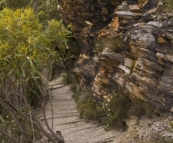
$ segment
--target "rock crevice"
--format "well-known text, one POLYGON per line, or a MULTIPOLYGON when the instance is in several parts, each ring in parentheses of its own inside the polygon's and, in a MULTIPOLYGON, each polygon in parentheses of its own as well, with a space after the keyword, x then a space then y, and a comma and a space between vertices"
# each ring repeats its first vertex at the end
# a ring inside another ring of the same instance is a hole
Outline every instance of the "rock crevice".
POLYGON ((77 0, 69 0, 68 5, 61 7, 65 22, 70 23, 74 26, 74 35, 80 44, 82 51, 79 59, 76 63, 74 70, 80 79, 80 83, 93 90, 94 96, 100 99, 104 99, 105 93, 102 88, 103 83, 107 85, 107 87, 114 88, 118 88, 132 98, 139 98, 146 102, 156 111, 160 114, 164 112, 173 112, 173 28, 173 23, 171 20, 173 14, 164 10, 163 3, 156 0, 127 0, 126 2, 109 0, 104 1, 96 0, 81 1, 77 0))

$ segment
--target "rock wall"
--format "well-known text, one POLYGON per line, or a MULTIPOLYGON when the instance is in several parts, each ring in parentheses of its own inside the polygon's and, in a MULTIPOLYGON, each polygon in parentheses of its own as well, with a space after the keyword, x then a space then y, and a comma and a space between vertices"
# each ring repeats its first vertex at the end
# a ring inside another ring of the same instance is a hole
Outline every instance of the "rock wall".
POLYGON ((173 112, 173 23, 171 20, 173 17, 172 13, 164 10, 163 3, 156 0, 118 0, 66 0, 66 3, 62 2, 59 9, 63 16, 66 23, 71 23, 74 27, 73 31, 75 37, 78 41, 82 49, 79 60, 76 63, 74 71, 78 76, 82 84, 88 88, 92 89, 94 97, 99 100, 108 99, 111 91, 115 89, 128 95, 134 99, 139 98, 151 105, 158 113, 167 112, 173 112))

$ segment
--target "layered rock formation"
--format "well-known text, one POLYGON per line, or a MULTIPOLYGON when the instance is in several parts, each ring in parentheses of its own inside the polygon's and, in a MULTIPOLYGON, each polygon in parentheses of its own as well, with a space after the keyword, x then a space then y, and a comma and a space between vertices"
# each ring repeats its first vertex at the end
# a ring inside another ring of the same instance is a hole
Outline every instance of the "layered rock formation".
POLYGON ((161 114, 164 112, 173 112, 173 23, 171 20, 173 16, 171 13, 164 11, 163 3, 159 2, 156 0, 128 0, 124 3, 123 0, 66 0, 66 3, 61 3, 62 12, 65 23, 71 23, 74 27, 74 35, 80 44, 82 51, 79 59, 75 66, 75 72, 78 76, 82 84, 93 90, 93 94, 98 100, 108 99, 110 92, 114 89, 124 93, 132 98, 139 98, 151 105, 154 110, 161 114))

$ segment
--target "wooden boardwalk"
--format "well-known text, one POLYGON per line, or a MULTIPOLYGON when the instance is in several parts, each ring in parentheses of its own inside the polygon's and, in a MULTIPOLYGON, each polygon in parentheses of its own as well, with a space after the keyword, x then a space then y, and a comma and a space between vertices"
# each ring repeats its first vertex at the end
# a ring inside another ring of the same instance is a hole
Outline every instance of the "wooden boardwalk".
MULTIPOLYGON (((121 132, 110 131, 106 131, 105 132, 104 127, 100 127, 96 124, 89 122, 87 122, 79 117, 79 114, 76 108, 76 104, 73 98, 72 97, 73 94, 70 90, 68 85, 64 86, 61 82, 61 78, 58 78, 50 82, 50 87, 52 90, 52 94, 53 114, 53 122, 54 120, 53 126, 53 130, 55 131, 60 130, 65 140, 65 143, 111 143, 115 142, 114 140, 120 133, 121 132)), ((51 103, 49 100, 46 106, 46 116, 47 120, 51 127, 52 122, 51 109, 51 103)))

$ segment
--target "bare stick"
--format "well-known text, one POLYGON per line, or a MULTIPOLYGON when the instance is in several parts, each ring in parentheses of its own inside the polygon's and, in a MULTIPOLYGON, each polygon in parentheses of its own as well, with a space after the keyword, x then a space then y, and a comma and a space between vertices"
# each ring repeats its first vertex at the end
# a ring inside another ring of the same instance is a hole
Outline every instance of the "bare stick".
POLYGON ((54 120, 53 122, 54 118, 53 116, 54 114, 53 110, 52 97, 52 91, 51 93, 50 89, 48 89, 49 99, 50 97, 51 108, 51 112, 52 120, 51 118, 52 122, 52 131, 53 129, 53 128, 54 124, 53 126, 54 120))
POLYGON ((34 141, 32 142, 35 143, 35 134, 33 122, 32 116, 30 111, 29 113, 30 115, 30 120, 32 129, 33 137, 34 141))

